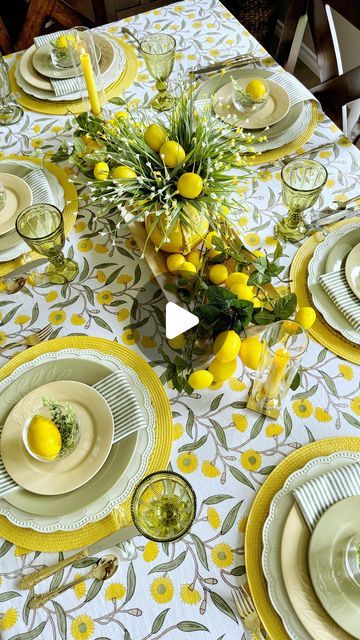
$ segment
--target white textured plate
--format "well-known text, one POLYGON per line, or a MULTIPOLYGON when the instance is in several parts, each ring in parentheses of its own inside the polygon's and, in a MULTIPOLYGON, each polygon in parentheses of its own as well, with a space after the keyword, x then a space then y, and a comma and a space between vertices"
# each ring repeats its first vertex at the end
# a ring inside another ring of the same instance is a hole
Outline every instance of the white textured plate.
POLYGON ((0 384, 1 401, 0 406, 0 424, 4 421, 8 413, 24 393, 46 382, 67 379, 77 380, 86 384, 93 384, 113 371, 121 370, 131 384, 148 427, 113 445, 110 455, 102 468, 88 483, 72 492, 61 496, 38 496, 21 489, 0 499, 0 513, 18 526, 31 528, 37 531, 46 533, 59 530, 72 531, 80 527, 103 518, 117 505, 128 497, 146 470, 150 454, 154 446, 154 429, 155 417, 149 393, 134 371, 122 363, 118 358, 93 350, 73 349, 69 348, 53 353, 47 353, 21 366, 0 384), (126 447, 126 442, 130 441, 133 452, 130 456, 126 454, 128 464, 124 467, 122 452, 126 447), (43 515, 37 515, 25 511, 26 505, 43 515))
POLYGON ((6 470, 19 486, 36 494, 53 496, 70 492, 83 485, 91 479, 104 464, 112 446, 114 431, 113 417, 105 398, 91 386, 75 380, 57 380, 40 386, 26 394, 13 408, 8 415, 2 428, 1 439, 1 456, 6 470), (68 401, 78 419, 80 436, 78 444, 70 454, 56 459, 49 463, 37 459, 30 455, 23 444, 23 433, 26 422, 37 414, 44 415, 43 397, 59 402, 64 407, 68 401))
POLYGON ((31 205, 33 199, 32 192, 28 184, 21 178, 12 174, 6 173, 0 173, 0 184, 5 188, 6 200, 3 207, 0 210, 0 236, 14 230, 17 217, 21 211, 31 205))
MULTIPOLYGON (((72 63, 69 67, 57 67, 53 64, 51 56, 51 47, 50 43, 45 43, 33 52, 32 60, 33 66, 37 72, 48 78, 59 79, 67 79, 77 77, 77 70, 74 70, 72 63)), ((98 62, 100 61, 102 54, 101 46, 95 43, 96 58, 98 62)), ((103 73, 109 69, 107 67, 103 67, 103 73)), ((94 40, 96 43, 96 38, 100 37, 95 35, 94 40)), ((102 72, 99 65, 100 74, 102 72)))
POLYGON ((354 222, 332 232, 327 235, 323 242, 316 247, 314 254, 309 263, 308 270, 308 287, 311 294, 314 305, 329 325, 340 333, 350 341, 356 344, 360 344, 360 332, 356 331, 324 291, 319 282, 319 277, 326 272, 326 263, 327 257, 331 249, 339 242, 348 244, 354 247, 360 240, 360 222, 354 222))
MULTIPOLYGON (((18 84, 26 93, 35 97, 38 99, 53 102, 67 102, 81 99, 81 93, 77 91, 60 96, 56 96, 52 89, 50 90, 45 90, 34 86, 24 79, 21 72, 19 63, 17 63, 15 70, 15 77, 18 84)), ((126 64, 126 57, 123 49, 119 43, 112 39, 111 43, 115 50, 115 59, 114 63, 108 71, 101 76, 102 84, 102 88, 105 89, 115 81, 117 77, 121 74, 126 64)))
MULTIPOLYGON (((29 247, 19 237, 15 230, 6 235, 6 237, 0 237, 0 263, 15 259, 21 255, 29 252, 29 247)), ((0 172, 12 174, 22 178, 28 174, 32 170, 39 169, 39 165, 30 161, 4 160, 0 160, 0 172)), ((65 207, 64 192, 55 175, 50 172, 46 169, 43 169, 54 197, 55 205, 61 210, 65 207)), ((38 203, 33 198, 33 204, 38 203)))
POLYGON ((345 272, 347 281, 349 285, 356 297, 360 299, 360 243, 358 243, 351 251, 348 256, 346 261, 345 268, 345 272))
POLYGON ((299 620, 293 608, 286 590, 282 574, 281 563, 281 552, 280 541, 287 517, 295 502, 291 492, 305 481, 324 473, 331 469, 337 468, 355 460, 359 460, 359 454, 354 452, 337 452, 329 456, 313 459, 302 468, 289 476, 283 487, 274 497, 271 504, 268 517, 265 523, 263 531, 263 549, 262 562, 263 570, 268 586, 269 597, 275 609, 280 616, 289 635, 292 640, 313 640, 299 620))

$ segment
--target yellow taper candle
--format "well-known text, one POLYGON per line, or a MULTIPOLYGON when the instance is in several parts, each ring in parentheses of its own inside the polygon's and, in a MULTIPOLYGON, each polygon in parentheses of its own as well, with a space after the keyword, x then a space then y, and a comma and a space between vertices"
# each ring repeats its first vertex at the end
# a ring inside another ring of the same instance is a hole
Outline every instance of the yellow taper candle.
POLYGON ((97 116, 101 111, 99 99, 96 86, 93 70, 91 63, 90 55, 85 52, 80 54, 80 61, 89 97, 92 113, 97 116))
POLYGON ((290 358, 290 354, 288 350, 284 348, 279 348, 274 355, 268 377, 264 385, 264 388, 269 397, 272 398, 276 396, 280 383, 283 378, 286 367, 290 358))

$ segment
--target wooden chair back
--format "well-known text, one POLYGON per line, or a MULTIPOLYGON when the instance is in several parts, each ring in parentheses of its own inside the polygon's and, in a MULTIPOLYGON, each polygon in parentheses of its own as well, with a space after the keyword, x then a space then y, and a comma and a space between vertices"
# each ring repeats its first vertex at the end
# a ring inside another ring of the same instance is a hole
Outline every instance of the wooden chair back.
POLYGON ((312 36, 319 69, 320 83, 311 89, 312 93, 319 99, 326 113, 336 121, 342 121, 343 129, 346 134, 355 122, 347 118, 346 104, 360 98, 360 66, 343 73, 342 61, 331 10, 334 9, 360 31, 360 9, 358 0, 292 0, 287 13, 276 56, 277 61, 289 72, 293 73, 296 65, 306 26, 308 23, 312 36))

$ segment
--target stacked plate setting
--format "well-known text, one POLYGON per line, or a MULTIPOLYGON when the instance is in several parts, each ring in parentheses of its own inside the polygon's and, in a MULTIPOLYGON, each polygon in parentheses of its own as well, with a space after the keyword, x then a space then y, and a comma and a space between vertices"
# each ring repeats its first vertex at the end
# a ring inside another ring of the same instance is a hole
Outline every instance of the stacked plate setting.
MULTIPOLYGON (((20 88, 27 94, 41 100, 52 102, 66 102, 80 100, 82 96, 80 88, 62 95, 56 95, 50 79, 64 79, 73 77, 74 73, 71 69, 59 70, 50 62, 49 44, 44 44, 38 48, 34 45, 27 49, 15 66, 15 78, 20 88)), ((123 73, 126 65, 126 59, 124 51, 120 44, 114 39, 99 33, 94 33, 94 41, 99 63, 99 68, 101 79, 101 88, 105 90, 123 73)), ((55 40, 57 34, 52 34, 55 40)))

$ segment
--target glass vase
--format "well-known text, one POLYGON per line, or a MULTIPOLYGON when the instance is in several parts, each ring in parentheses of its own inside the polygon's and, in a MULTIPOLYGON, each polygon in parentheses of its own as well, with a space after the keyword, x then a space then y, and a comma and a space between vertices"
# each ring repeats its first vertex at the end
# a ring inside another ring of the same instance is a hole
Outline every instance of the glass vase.
POLYGON ((86 27, 78 26, 71 30, 67 37, 68 47, 71 57, 74 75, 77 80, 78 87, 83 105, 83 111, 87 112, 91 111, 93 115, 100 116, 106 100, 98 62, 98 52, 96 48, 91 30, 86 27))
POLYGON ((307 332, 297 323, 291 320, 275 322, 265 332, 262 337, 262 348, 259 365, 257 370, 247 405, 250 409, 274 419, 278 418, 287 393, 300 365, 301 359, 309 343, 307 332))

